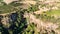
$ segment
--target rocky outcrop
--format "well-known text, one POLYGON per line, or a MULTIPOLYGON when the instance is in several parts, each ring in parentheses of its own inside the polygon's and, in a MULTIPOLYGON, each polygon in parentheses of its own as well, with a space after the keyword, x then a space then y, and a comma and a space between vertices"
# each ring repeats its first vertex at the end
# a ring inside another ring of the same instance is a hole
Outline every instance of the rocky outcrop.
POLYGON ((15 13, 10 13, 12 14, 0 15, 0 24, 1 22, 4 26, 9 27, 10 22, 15 22, 15 21, 17 18, 17 14, 15 13))

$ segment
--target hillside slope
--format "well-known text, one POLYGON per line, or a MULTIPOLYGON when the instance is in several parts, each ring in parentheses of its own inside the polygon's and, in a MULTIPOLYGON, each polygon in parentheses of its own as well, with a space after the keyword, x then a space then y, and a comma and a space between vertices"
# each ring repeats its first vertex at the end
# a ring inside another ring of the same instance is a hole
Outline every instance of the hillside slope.
MULTIPOLYGON (((1 3, 1 6, 0 6, 0 29, 1 31, 0 31, 0 34, 60 34, 60 0, 18 0, 18 1, 12 0, 13 1, 9 0, 9 3, 8 2, 4 2, 2 3, 2 2, 0 2, 1 3), (10 2, 11 1, 11 2, 10 2), (5 3, 5 4, 4 4, 5 3), (7 3, 7 4, 6 4, 7 3), (2 6, 2 7, 1 7, 2 6)), ((4 0, 4 1, 8 1, 8 0, 4 0)))

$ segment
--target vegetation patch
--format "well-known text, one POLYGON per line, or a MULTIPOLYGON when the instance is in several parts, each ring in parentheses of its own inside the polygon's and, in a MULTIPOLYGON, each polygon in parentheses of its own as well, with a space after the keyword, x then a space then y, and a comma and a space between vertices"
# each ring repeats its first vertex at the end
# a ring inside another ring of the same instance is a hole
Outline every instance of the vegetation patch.
POLYGON ((12 6, 8 5, 2 5, 4 6, 0 6, 0 14, 9 13, 14 11, 17 10, 17 9, 12 6))
POLYGON ((1 1, 0 10, 0 14, 9 13, 10 13, 17 10, 16 6, 17 7, 21 5, 23 4, 21 3, 13 2, 7 5, 6 3, 2 2, 1 1))
POLYGON ((45 14, 51 16, 49 15, 53 15, 60 16, 60 10, 52 10, 44 12, 43 11, 43 15, 45 12, 45 14))

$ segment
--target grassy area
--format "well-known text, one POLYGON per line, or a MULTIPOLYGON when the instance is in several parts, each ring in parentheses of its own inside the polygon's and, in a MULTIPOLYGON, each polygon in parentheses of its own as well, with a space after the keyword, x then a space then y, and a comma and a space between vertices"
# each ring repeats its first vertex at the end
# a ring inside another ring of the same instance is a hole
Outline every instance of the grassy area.
POLYGON ((53 15, 60 16, 60 10, 50 10, 52 11, 43 12, 43 14, 46 13, 44 14, 51 16, 49 15, 53 15))
POLYGON ((7 5, 2 5, 4 6, 0 6, 0 14, 9 13, 16 10, 13 6, 7 5))
POLYGON ((3 2, 1 6, 0 4, 0 14, 9 13, 10 13, 17 10, 16 6, 17 7, 21 8, 19 6, 23 5, 23 3, 11 2, 13 3, 8 4, 8 5, 4 3, 3 2))

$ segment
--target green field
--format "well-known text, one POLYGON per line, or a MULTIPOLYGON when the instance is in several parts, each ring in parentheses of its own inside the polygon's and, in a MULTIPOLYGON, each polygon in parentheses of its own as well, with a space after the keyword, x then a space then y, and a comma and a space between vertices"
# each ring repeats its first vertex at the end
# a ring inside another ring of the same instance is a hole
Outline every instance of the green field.
POLYGON ((53 15, 60 16, 60 10, 50 10, 52 11, 43 12, 43 14, 45 14, 49 16, 53 15))
POLYGON ((17 10, 16 6, 17 7, 21 5, 23 4, 21 3, 19 3, 13 2, 9 4, 8 5, 4 3, 3 2, 0 6, 0 14, 9 13, 10 13, 17 10))
POLYGON ((0 14, 9 13, 16 10, 13 6, 7 5, 2 5, 4 6, 0 6, 0 14))

